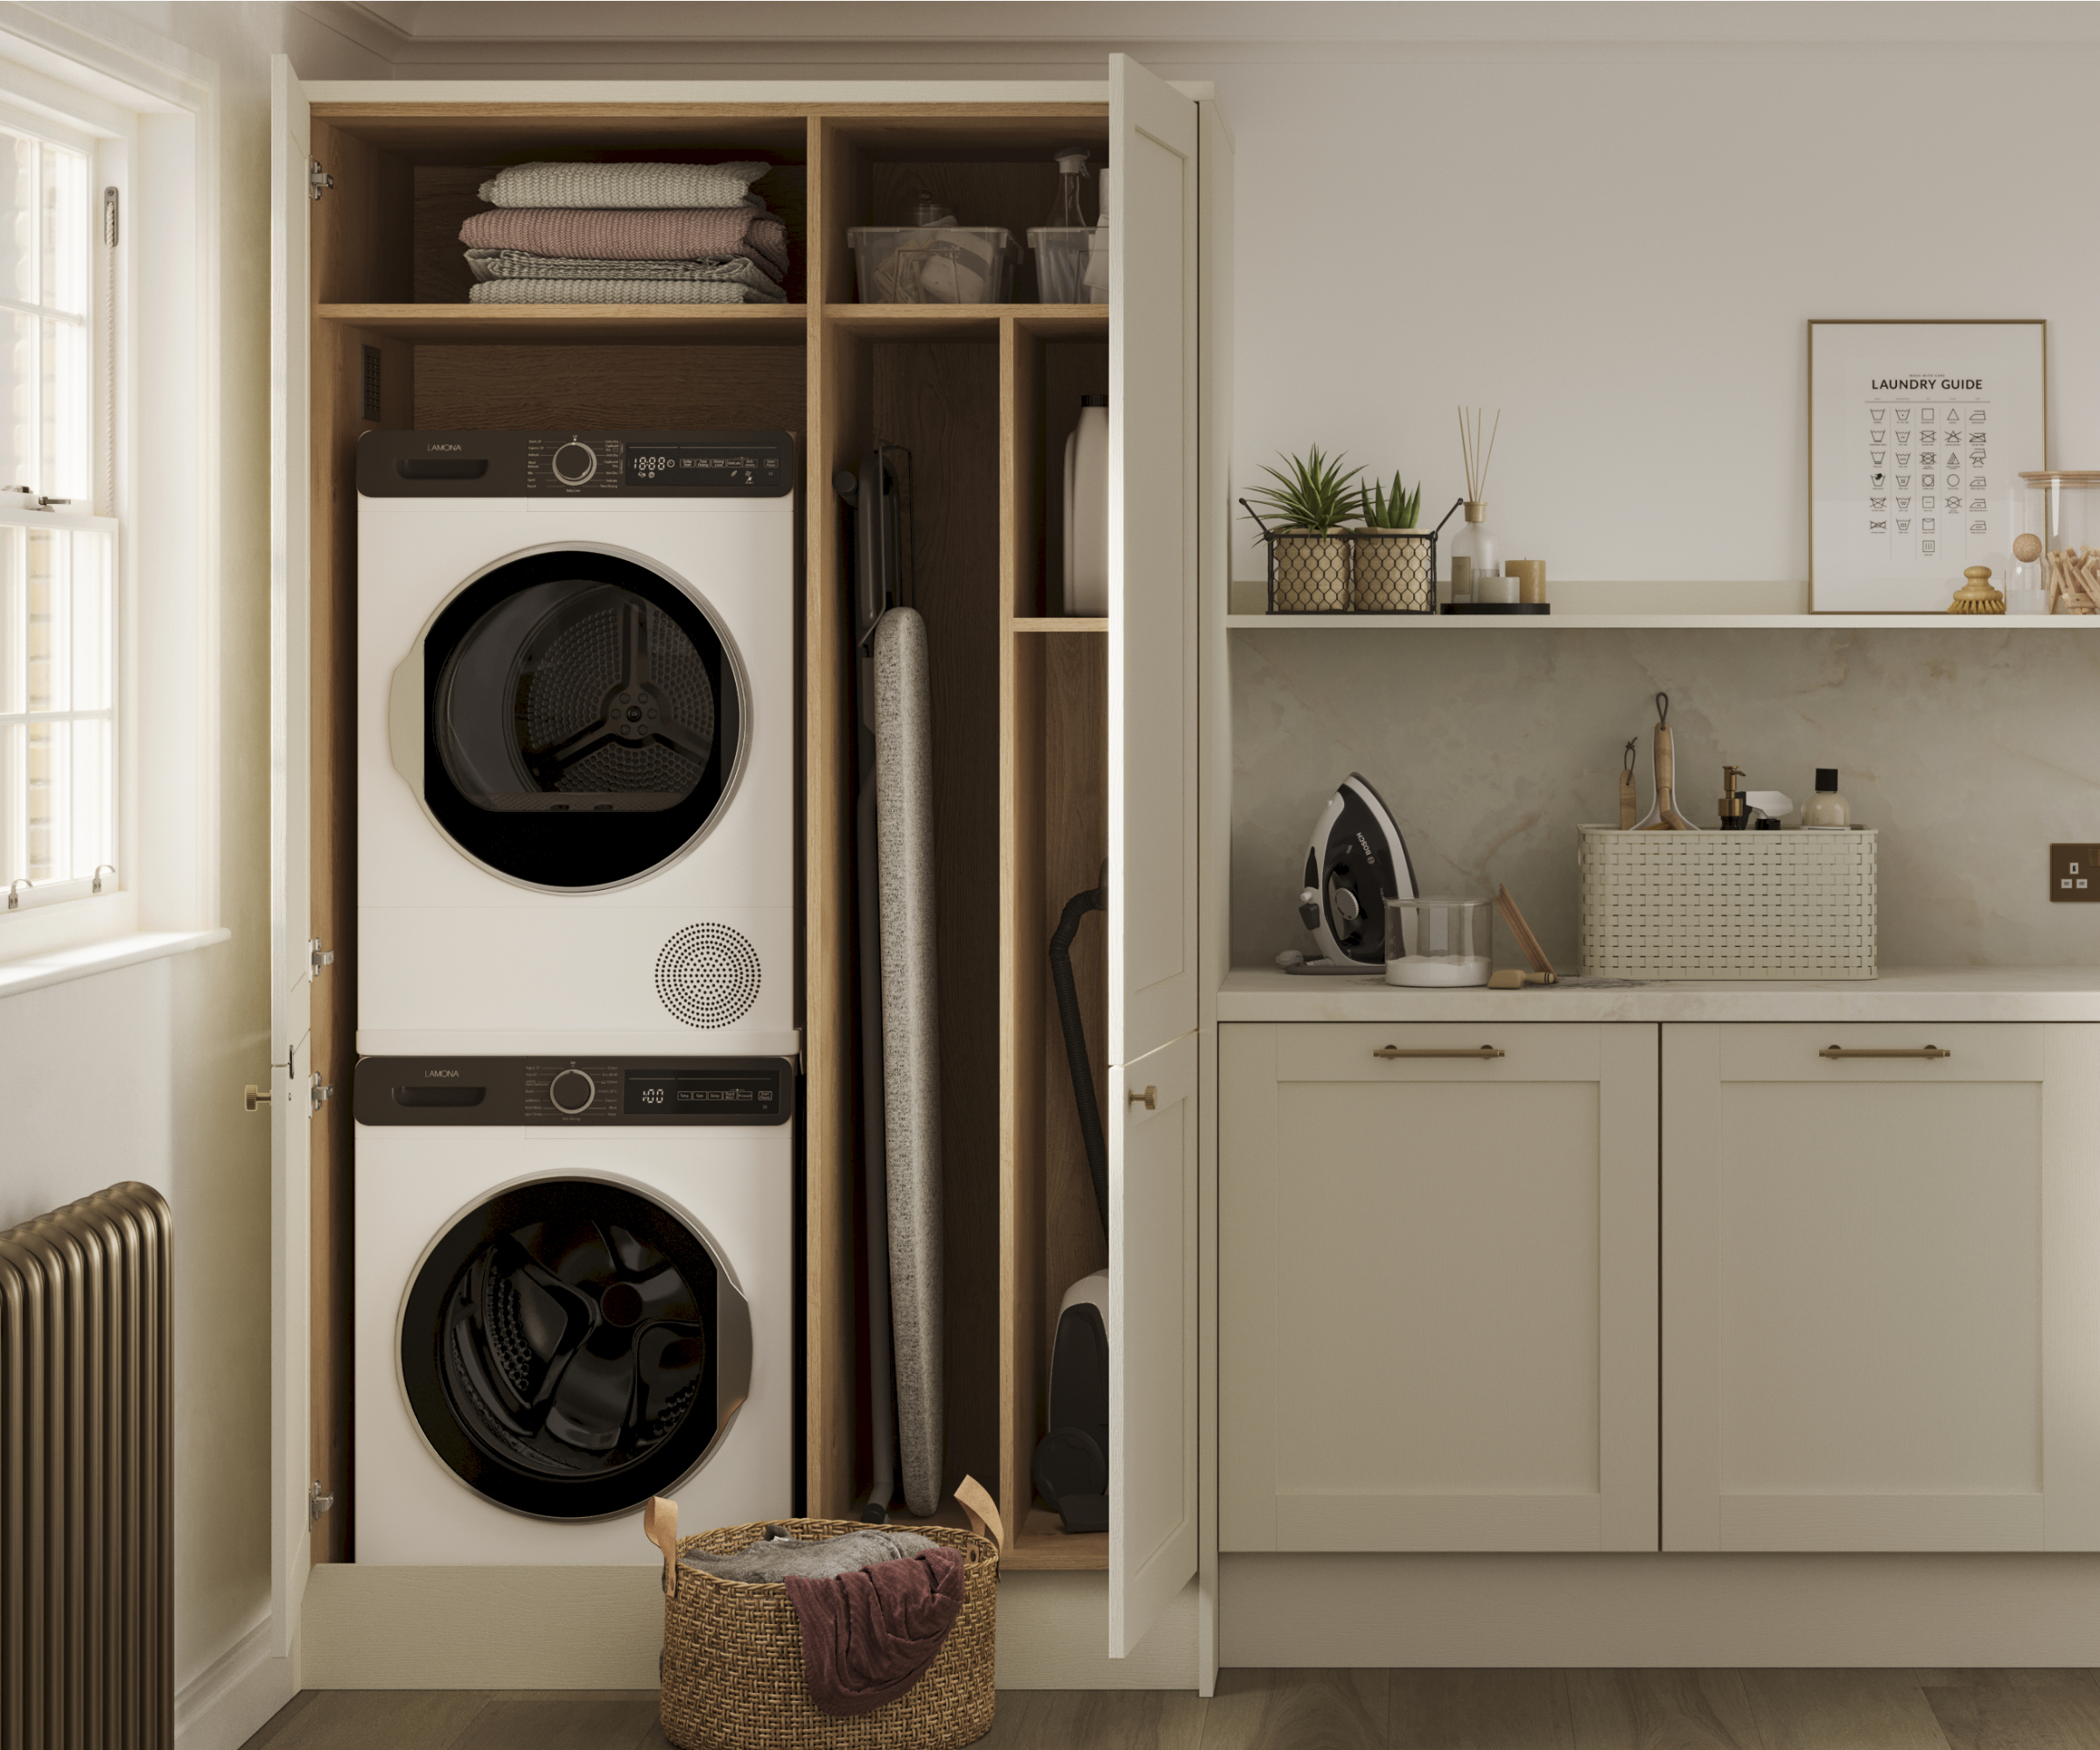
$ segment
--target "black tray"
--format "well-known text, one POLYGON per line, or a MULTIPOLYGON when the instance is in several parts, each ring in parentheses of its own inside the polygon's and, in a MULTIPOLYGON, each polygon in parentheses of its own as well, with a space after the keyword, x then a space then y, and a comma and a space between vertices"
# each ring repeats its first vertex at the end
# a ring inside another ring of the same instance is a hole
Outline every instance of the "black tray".
POLYGON ((1438 612, 1446 614, 1475 615, 1549 615, 1552 610, 1550 603, 1490 603, 1474 602, 1443 604, 1438 612))

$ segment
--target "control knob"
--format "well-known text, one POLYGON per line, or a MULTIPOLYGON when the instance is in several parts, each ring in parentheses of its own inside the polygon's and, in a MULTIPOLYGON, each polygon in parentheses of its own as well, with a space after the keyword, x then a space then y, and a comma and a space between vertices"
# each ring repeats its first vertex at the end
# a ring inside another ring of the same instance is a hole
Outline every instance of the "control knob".
POLYGON ((577 1115, 587 1110, 595 1097, 596 1088, 592 1078, 583 1071, 572 1068, 562 1071, 553 1078, 549 1089, 549 1098, 557 1110, 566 1115, 577 1115))
POLYGON ((593 477, 598 466, 598 456, 590 446, 579 441, 572 440, 560 446, 554 454, 551 465, 556 478, 563 484, 572 486, 584 484, 593 477))

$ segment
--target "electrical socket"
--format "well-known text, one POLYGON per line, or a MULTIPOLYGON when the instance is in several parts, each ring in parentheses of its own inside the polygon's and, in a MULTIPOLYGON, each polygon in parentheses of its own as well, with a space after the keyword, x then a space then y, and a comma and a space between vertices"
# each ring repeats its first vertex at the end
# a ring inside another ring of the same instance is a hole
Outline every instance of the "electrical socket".
POLYGON ((2100 844, 2052 844, 2050 850, 2050 900, 2054 902, 2100 902, 2100 844))

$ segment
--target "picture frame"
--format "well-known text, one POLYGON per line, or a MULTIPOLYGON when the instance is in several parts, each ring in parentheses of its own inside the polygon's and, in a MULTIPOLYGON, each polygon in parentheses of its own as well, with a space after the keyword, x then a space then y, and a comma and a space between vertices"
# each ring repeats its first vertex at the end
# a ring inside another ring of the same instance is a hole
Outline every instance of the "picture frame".
POLYGON ((1812 613, 1943 612, 1972 565, 1984 565, 2002 586, 2020 506, 2020 472, 2047 468, 2047 324, 2040 318, 1813 320, 1809 321, 1810 605, 1812 613))

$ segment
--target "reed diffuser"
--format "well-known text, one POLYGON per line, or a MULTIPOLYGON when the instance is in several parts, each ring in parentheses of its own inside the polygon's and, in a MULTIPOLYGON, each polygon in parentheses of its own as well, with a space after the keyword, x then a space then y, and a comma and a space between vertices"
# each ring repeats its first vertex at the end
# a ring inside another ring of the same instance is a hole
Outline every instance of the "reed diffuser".
POLYGON ((1486 579, 1501 578, 1502 569, 1497 541, 1487 520, 1486 486, 1495 439, 1499 433, 1499 409, 1482 447, 1484 410, 1474 409, 1469 420, 1466 409, 1458 410, 1466 486, 1463 527, 1452 541, 1452 600, 1455 603, 1490 599, 1480 586, 1486 579))

